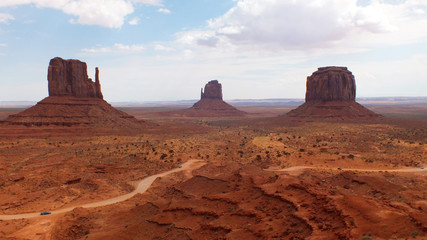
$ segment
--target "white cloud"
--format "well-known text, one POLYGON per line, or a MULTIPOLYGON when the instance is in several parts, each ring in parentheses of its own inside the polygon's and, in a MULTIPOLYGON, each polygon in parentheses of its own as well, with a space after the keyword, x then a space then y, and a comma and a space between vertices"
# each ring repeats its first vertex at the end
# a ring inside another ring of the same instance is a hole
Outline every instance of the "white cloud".
POLYGON ((95 48, 85 48, 81 50, 82 52, 89 53, 105 53, 113 51, 110 49, 112 48, 104 47, 99 47, 95 48))
POLYGON ((132 18, 129 22, 128 21, 129 25, 137 25, 139 22, 139 18, 137 17, 132 18))
POLYGON ((2 43, 0 43, 0 47, 7 47, 9 45, 2 43))
POLYGON ((298 49, 304 51, 316 49, 332 48, 341 49, 361 48, 373 43, 377 44, 378 35, 388 37, 406 34, 405 40, 399 37, 396 41, 415 39, 420 36, 427 37, 427 16, 421 14, 420 7, 427 7, 427 1, 408 0, 398 4, 391 4, 386 1, 374 0, 364 6, 359 6, 356 0, 299 0, 239 0, 236 5, 223 15, 217 18, 209 20, 205 29, 195 30, 179 33, 178 42, 196 45, 214 47, 235 46, 268 50, 272 51, 283 50, 293 50, 298 49), (424 27, 417 30, 413 29, 414 24, 418 27, 424 27), (413 15, 414 10, 419 14, 413 15))
POLYGON ((159 6, 163 6, 162 2, 164 1, 162 0, 135 0, 133 1, 138 2, 150 5, 159 6))
MULTIPOLYGON (((162 6, 162 0, 0 0, 0 7, 14 6, 28 4, 33 4, 38 7, 43 8, 52 8, 60 10, 65 13, 77 17, 70 20, 71 23, 74 23, 86 25, 97 25, 109 28, 120 28, 123 24, 126 16, 134 12, 134 4, 139 3, 157 6, 162 6)), ((0 17, 0 23, 6 23, 10 20, 13 20, 13 16, 2 14, 0 17)), ((133 19, 128 23, 132 25, 137 24, 137 20, 133 19)))
POLYGON ((124 17, 133 12, 133 7, 131 3, 126 1, 114 0, 80 0, 78 1, 71 1, 64 6, 62 10, 66 13, 73 15, 78 16, 77 20, 72 19, 71 23, 77 23, 87 25, 98 25, 110 28, 118 28, 122 26, 124 22, 124 17))
POLYGON ((172 12, 168 9, 164 8, 159 8, 157 11, 157 12, 166 14, 170 14, 172 12))
POLYGON ((15 19, 12 15, 5 13, 0 13, 0 23, 4 23, 5 24, 10 23, 8 22, 15 19))
POLYGON ((419 15, 424 14, 425 14, 425 10, 424 10, 420 8, 416 8, 418 9, 414 9, 413 12, 416 14, 421 14, 419 15))
POLYGON ((427 54, 418 54, 406 59, 395 60, 383 62, 373 61, 351 63, 352 69, 350 69, 354 74, 356 78, 357 90, 357 95, 361 97, 386 96, 426 96, 425 91, 427 88, 427 82, 424 77, 425 73, 425 67, 427 63, 427 54))
POLYGON ((142 44, 138 44, 128 45, 120 43, 116 43, 112 46, 107 47, 101 46, 97 46, 93 48, 87 48, 81 49, 81 52, 85 53, 94 54, 113 53, 122 53, 129 52, 127 53, 135 52, 139 52, 144 50, 145 48, 142 44))
POLYGON ((118 50, 123 51, 138 52, 144 50, 145 48, 142 44, 138 45, 139 44, 129 45, 128 45, 117 43, 113 46, 118 50))
POLYGON ((155 50, 158 51, 164 51, 169 52, 167 51, 172 51, 175 49, 168 47, 167 47, 163 45, 159 44, 155 44, 154 47, 155 50))
POLYGON ((17 5, 28 4, 32 2, 32 0, 4 0, 0 1, 0 7, 15 6, 17 5))

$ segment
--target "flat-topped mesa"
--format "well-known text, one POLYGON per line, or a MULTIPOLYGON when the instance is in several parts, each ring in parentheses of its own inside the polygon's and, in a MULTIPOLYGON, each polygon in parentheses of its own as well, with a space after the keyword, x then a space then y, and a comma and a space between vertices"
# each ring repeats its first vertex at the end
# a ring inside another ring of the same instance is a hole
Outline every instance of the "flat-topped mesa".
POLYGON ((344 120, 371 120, 383 118, 378 114, 377 114, 357 103, 355 100, 356 91, 355 78, 351 72, 345 67, 338 67, 333 66, 329 67, 322 67, 307 78, 306 100, 304 104, 300 105, 299 107, 288 112, 286 116, 300 121, 325 120, 339 121, 344 120))
POLYGON ((204 92, 202 87, 201 92, 201 99, 207 99, 205 98, 212 99, 218 99, 222 100, 223 99, 222 92, 222 85, 217 81, 219 80, 211 80, 205 85, 204 92))
POLYGON ((95 74, 95 82, 92 81, 92 79, 88 78, 87 69, 86 63, 81 61, 72 59, 67 60, 57 57, 50 60, 48 71, 48 84, 49 96, 61 96, 84 97, 90 97, 103 99, 103 97, 99 80, 99 70, 97 67, 95 74))
POLYGON ((339 67, 331 66, 329 67, 321 67, 315 72, 311 76, 307 77, 307 81, 306 86, 307 88, 305 100, 307 102, 316 102, 323 101, 321 102, 334 101, 355 101, 355 96, 356 90, 355 79, 352 73, 345 67, 339 67))

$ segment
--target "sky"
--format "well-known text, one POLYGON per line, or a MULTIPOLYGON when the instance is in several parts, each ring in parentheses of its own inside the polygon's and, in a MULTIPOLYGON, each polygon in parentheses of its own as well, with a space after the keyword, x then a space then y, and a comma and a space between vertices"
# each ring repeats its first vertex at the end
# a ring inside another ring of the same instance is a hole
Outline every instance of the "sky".
POLYGON ((224 99, 304 98, 306 79, 320 66, 346 66, 355 76, 357 88, 357 97, 412 96, 427 96, 427 0, 90 0, 0 0, 0 101, 39 101, 48 95, 47 84, 47 70, 50 59, 57 57, 68 59, 78 59, 87 63, 89 77, 94 78, 95 67, 99 67, 102 91, 107 102, 123 102, 166 101, 196 99, 200 98, 200 89, 209 81, 215 79, 222 83, 224 99))

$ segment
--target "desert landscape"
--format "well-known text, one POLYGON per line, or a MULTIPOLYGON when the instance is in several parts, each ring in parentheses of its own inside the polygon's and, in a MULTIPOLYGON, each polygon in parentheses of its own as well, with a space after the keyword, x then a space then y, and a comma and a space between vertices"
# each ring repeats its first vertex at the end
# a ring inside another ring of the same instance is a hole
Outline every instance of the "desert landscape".
POLYGON ((427 240, 427 0, 183 0, 0 0, 0 240, 413 240, 427 240))
POLYGON ((266 106, 262 112, 257 105, 246 105, 239 110, 227 104, 224 115, 215 116, 222 108, 222 90, 217 81, 206 85, 205 91, 216 99, 210 112, 211 99, 203 102, 203 109, 167 107, 162 111, 151 108, 137 107, 116 109, 103 100, 100 87, 93 88, 84 70, 87 66, 79 61, 54 58, 49 65, 49 96, 28 110, 2 108, 2 116, 15 113, 3 119, 0 130, 0 238, 5 239, 277 239, 425 239, 427 235, 427 157, 427 117, 388 116, 393 107, 415 112, 426 111, 427 105, 418 104, 415 111, 389 102, 386 108, 371 102, 377 114, 355 102, 355 83, 353 75, 347 69, 322 68, 318 71, 332 71, 325 75, 315 73, 306 80, 316 82, 317 87, 307 88, 306 103, 298 108, 290 106, 266 106), (60 72, 72 72, 75 77, 71 79, 60 72), (98 94, 92 94, 86 89, 99 89, 98 94))

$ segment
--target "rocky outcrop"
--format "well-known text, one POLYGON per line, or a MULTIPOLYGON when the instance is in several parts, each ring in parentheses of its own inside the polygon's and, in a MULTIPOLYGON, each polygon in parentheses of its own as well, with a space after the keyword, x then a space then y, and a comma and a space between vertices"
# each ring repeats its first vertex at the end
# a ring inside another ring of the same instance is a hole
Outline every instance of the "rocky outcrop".
POLYGON ((345 67, 321 67, 315 72, 307 78, 306 89, 307 87, 305 102, 328 101, 355 101, 355 96, 356 90, 355 79, 352 73, 345 67))
POLYGON ((61 58, 57 57, 50 61, 48 69, 48 76, 49 96, 61 96, 84 97, 93 97, 103 99, 99 79, 99 71, 96 67, 95 82, 88 78, 87 69, 86 63, 73 59, 69 60, 65 60, 61 58))
POLYGON ((224 101, 223 100, 222 89, 222 85, 216 80, 211 80, 206 84, 204 90, 202 87, 201 93, 201 97, 200 101, 196 102, 191 108, 182 110, 172 114, 176 115, 182 115, 188 117, 225 117, 244 116, 246 113, 237 109, 224 101))
POLYGON ((222 92, 222 85, 217 81, 219 80, 211 80, 205 85, 204 92, 202 87, 201 92, 201 99, 218 99, 222 100, 223 99, 222 92))
POLYGON ((305 120, 314 120, 318 119, 335 120, 349 120, 372 119, 382 118, 382 116, 377 114, 355 102, 356 88, 355 79, 352 73, 345 67, 324 67, 318 68, 318 71, 314 72, 311 76, 307 77, 306 88, 306 94, 305 103, 297 108, 287 113, 286 116, 292 118, 304 121, 305 120))
POLYGON ((11 115, 4 121, 4 124, 11 125, 36 126, 63 126, 70 127, 74 126, 87 127, 94 129, 102 128, 105 129, 137 129, 142 127, 143 122, 124 112, 116 109, 103 100, 99 78, 99 69, 96 67, 94 83, 87 75, 86 63, 76 60, 64 60, 60 58, 55 58, 50 61, 48 72, 48 80, 49 96, 39 102, 34 106, 24 111, 17 114, 11 115))

